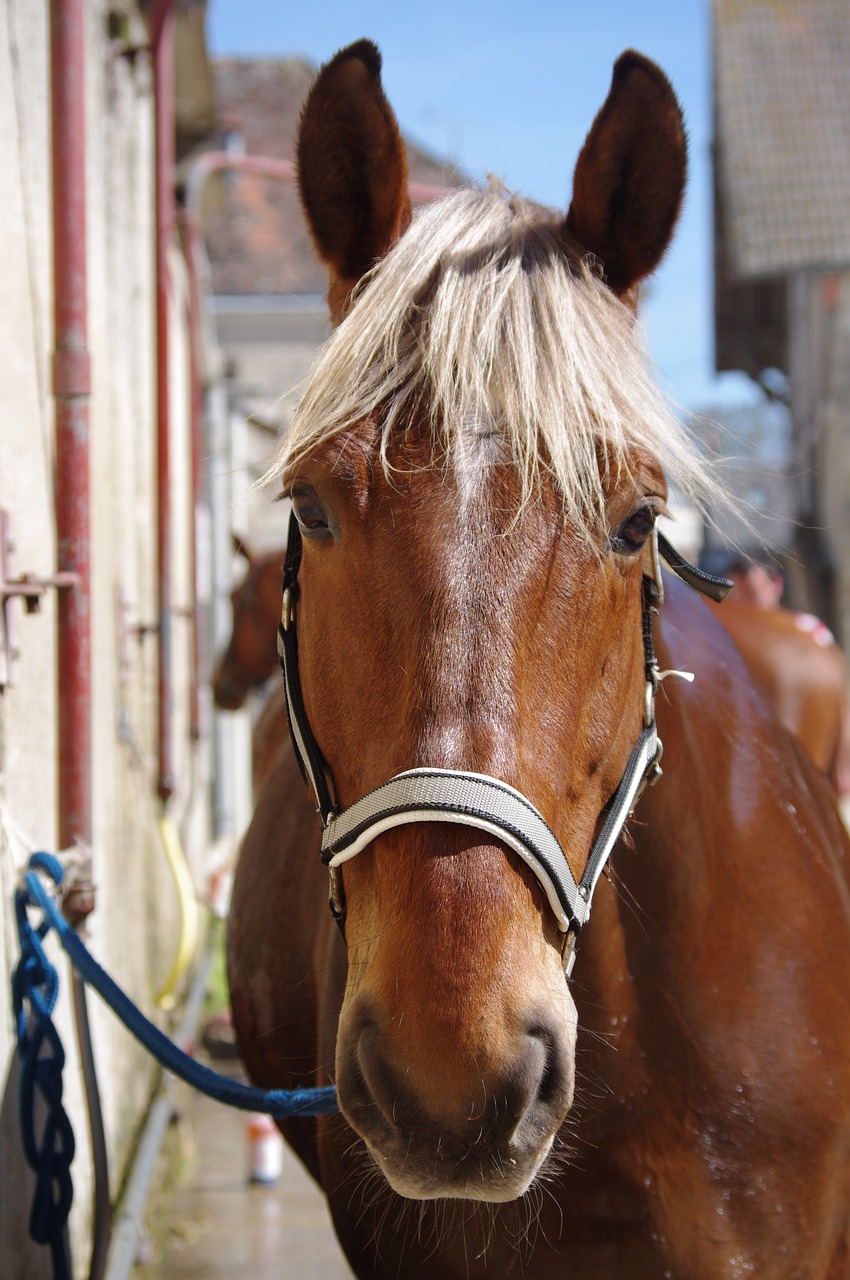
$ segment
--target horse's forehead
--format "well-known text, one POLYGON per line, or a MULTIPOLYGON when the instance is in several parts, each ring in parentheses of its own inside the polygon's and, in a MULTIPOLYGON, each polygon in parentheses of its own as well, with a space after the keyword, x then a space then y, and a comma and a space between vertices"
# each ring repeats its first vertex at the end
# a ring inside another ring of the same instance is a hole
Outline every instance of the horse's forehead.
MULTIPOLYGON (((529 529, 541 518, 559 538, 564 532, 564 500, 555 487, 545 461, 541 462, 532 502, 524 501, 521 479, 496 417, 481 412, 468 414, 463 447, 448 456, 439 432, 423 413, 388 440, 383 439, 378 415, 363 421, 316 448, 308 467, 344 508, 368 519, 379 509, 414 503, 419 521, 428 510, 458 508, 460 514, 490 511, 504 530, 524 524, 529 529)), ((607 456, 604 444, 596 449, 607 516, 619 523, 633 502, 648 495, 666 501, 667 485, 664 469, 659 459, 647 449, 636 445, 625 458, 607 456)), ((588 522, 595 526, 600 517, 588 514, 588 522)))
MULTIPOLYGON (((383 446, 379 430, 369 423, 322 447, 313 458, 317 478, 343 513, 368 520, 378 519, 388 511, 402 515, 408 536, 415 537, 417 530, 426 530, 432 520, 448 533, 447 515, 455 510, 461 523, 472 511, 499 517, 499 523, 507 527, 518 514, 521 503, 521 481, 498 434, 482 422, 469 425, 468 445, 449 459, 437 432, 433 436, 427 426, 413 424, 383 446)), ((542 486, 534 507, 554 517, 561 507, 550 486, 542 486)))

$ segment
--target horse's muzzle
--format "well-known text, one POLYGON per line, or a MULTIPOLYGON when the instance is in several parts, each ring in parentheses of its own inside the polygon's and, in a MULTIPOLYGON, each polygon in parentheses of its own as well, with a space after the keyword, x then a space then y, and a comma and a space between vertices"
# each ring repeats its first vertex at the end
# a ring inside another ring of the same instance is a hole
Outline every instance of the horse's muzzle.
POLYGON ((214 703, 220 710, 238 710, 243 706, 248 693, 248 687, 245 683, 232 678, 225 672, 217 670, 214 674, 211 682, 212 686, 214 703))
POLYGON ((401 1195, 415 1199, 458 1198, 497 1202, 515 1199, 527 1191, 549 1153, 556 1134, 568 1112, 573 1097, 575 1024, 554 1028, 541 1019, 530 1020, 526 1029, 513 1035, 500 1037, 498 1057, 490 1049, 478 1055, 446 1054, 446 1046, 419 1055, 414 1064, 391 1052, 389 1040, 376 1022, 367 1016, 337 1054, 338 1092, 342 1112, 361 1137, 392 1188, 401 1195), (429 1079, 429 1065, 439 1082, 429 1079))

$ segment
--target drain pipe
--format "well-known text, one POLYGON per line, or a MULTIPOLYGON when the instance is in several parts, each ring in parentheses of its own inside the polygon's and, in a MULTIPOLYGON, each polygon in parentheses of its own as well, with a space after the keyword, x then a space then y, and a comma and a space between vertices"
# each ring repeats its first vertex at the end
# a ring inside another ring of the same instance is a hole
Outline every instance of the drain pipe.
POLYGON ((89 485, 89 416, 90 362, 87 341, 85 62, 85 0, 51 0, 51 34, 54 320, 52 386, 55 405, 55 504, 58 570, 77 574, 78 585, 58 595, 59 848, 72 848, 78 839, 88 846, 91 836, 91 793, 90 782, 91 724, 89 485))
MULTIPOLYGON (((85 50, 85 0, 50 0, 53 279, 54 287, 54 347, 52 359, 52 388, 55 410, 55 511, 58 573, 71 575, 76 585, 58 592, 57 615, 58 821, 58 848, 90 847, 92 830, 91 793, 91 649, 89 425, 90 368, 87 329, 85 50)), ((94 1189, 90 1280, 102 1277, 111 1218, 107 1150, 89 1024, 85 986, 74 971, 71 986, 91 1141, 94 1189)), ((77 924, 95 903, 81 882, 71 888, 76 897, 77 924)))
POLYGON ((154 70, 155 118, 156 338, 157 474, 158 508, 157 531, 158 605, 158 795, 164 803, 174 790, 172 729, 173 711, 172 614, 172 535, 171 512, 169 320, 170 284, 168 257, 174 230, 174 25, 173 0, 155 0, 151 14, 150 31, 154 70))

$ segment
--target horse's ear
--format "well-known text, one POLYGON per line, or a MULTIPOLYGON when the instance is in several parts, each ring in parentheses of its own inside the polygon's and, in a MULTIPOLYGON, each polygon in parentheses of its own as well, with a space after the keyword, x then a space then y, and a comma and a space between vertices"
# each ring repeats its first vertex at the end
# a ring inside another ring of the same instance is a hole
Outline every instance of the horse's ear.
POLYGON ((687 167, 687 145, 681 108, 667 77, 653 62, 633 51, 626 51, 616 62, 609 94, 594 122, 576 164, 572 201, 565 225, 570 236, 599 260, 610 288, 625 300, 632 289, 658 265, 671 240, 681 206, 687 167))
POLYGON ((340 320, 348 295, 361 277, 406 229, 412 215, 407 187, 406 150, 395 117, 381 87, 381 55, 373 42, 362 40, 344 49, 320 69, 301 114, 297 150, 298 179, 303 207, 316 247, 330 274, 329 303, 334 320, 340 320))
POLYGON ((243 556, 250 566, 253 558, 250 549, 243 539, 232 531, 231 536, 233 554, 238 557, 243 556))

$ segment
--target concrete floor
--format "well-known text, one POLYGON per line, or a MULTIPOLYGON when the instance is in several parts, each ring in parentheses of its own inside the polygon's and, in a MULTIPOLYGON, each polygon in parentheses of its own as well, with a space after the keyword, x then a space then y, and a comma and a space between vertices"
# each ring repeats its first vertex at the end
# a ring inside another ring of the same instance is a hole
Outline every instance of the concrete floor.
POLYGON ((189 1095, 181 1123, 190 1138, 189 1176, 182 1178, 174 1199, 173 1215, 159 1274, 166 1280, 278 1280, 295 1276, 300 1280, 351 1280, 352 1275, 337 1243, 323 1196, 288 1148, 284 1148, 282 1177, 272 1186, 249 1182, 248 1116, 196 1094, 189 1095))

